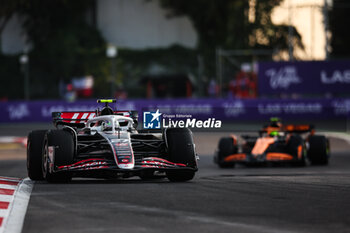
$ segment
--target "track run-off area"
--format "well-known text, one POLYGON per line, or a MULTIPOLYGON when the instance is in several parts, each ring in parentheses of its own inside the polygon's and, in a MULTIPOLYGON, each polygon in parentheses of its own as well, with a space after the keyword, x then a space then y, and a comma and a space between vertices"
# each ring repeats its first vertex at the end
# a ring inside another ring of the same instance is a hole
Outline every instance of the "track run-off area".
MULTIPOLYGON (((0 175, 4 181, 0 186, 0 191, 4 189, 13 190, 13 195, 2 200, 0 194, 0 210, 2 221, 0 233, 17 232, 32 233, 43 232, 184 232, 350 232, 350 150, 349 137, 345 134, 328 134, 330 138, 332 156, 328 166, 315 166, 297 167, 285 166, 253 167, 237 166, 232 169, 220 169, 213 162, 213 153, 220 137, 228 135, 228 132, 193 132, 199 158, 199 170, 192 181, 183 183, 171 183, 167 179, 143 181, 136 177, 127 179, 115 180, 82 179, 76 178, 69 184, 51 184, 44 182, 33 182, 27 179, 25 155, 25 148, 19 143, 0 144, 0 175)), ((2 130, 2 136, 15 136, 17 132, 2 130)), ((23 136, 28 132, 23 132, 17 136, 23 136)))

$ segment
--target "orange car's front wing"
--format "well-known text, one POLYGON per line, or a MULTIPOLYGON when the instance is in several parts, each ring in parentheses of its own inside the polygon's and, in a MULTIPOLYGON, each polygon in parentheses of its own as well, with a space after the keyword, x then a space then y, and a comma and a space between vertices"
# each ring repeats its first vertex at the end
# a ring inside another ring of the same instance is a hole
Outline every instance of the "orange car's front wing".
POLYGON ((285 153, 273 152, 268 152, 270 153, 257 154, 259 155, 251 154, 239 153, 230 155, 224 158, 224 162, 241 162, 246 163, 263 162, 267 162, 290 161, 294 161, 298 159, 289 154, 285 153))

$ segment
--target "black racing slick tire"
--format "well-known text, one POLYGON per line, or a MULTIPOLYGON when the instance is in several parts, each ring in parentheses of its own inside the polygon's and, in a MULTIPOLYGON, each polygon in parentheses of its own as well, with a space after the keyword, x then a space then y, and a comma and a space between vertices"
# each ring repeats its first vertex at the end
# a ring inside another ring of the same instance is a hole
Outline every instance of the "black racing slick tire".
POLYGON ((234 145, 234 142, 232 137, 224 137, 226 138, 221 138, 218 145, 218 150, 216 156, 216 161, 219 167, 222 168, 232 168, 236 165, 235 164, 234 162, 225 162, 224 159, 228 156, 237 153, 238 149, 237 146, 234 145))
POLYGON ((50 166, 49 160, 51 160, 49 156, 49 147, 54 150, 53 157, 53 167, 58 167, 60 166, 72 164, 74 160, 75 149, 73 136, 70 132, 63 130, 51 130, 46 133, 44 141, 45 143, 43 149, 43 164, 42 162, 43 177, 49 182, 55 183, 60 182, 69 182, 72 177, 70 173, 64 172, 54 172, 50 166))
POLYGON ((166 175, 169 180, 173 182, 181 182, 188 181, 194 178, 195 172, 197 169, 197 163, 192 133, 190 129, 186 128, 169 128, 164 131, 164 136, 166 141, 167 149, 169 157, 169 161, 174 163, 178 163, 185 164, 188 169, 175 170, 170 170, 166 171, 166 175))
POLYGON ((307 151, 308 158, 313 165, 327 165, 328 163, 329 158, 330 154, 330 149, 329 140, 324 136, 318 135, 314 135, 309 137, 308 141, 309 145, 308 152, 307 151))
POLYGON ((299 166, 306 166, 306 162, 305 149, 304 141, 300 135, 291 135, 290 139, 289 139, 287 147, 288 153, 294 157, 295 158, 295 162, 294 165, 299 166), (299 151, 300 149, 301 147, 301 151, 299 151))
POLYGON ((29 133, 27 141, 27 169, 28 177, 32 180, 42 180, 44 179, 42 169, 42 151, 46 130, 36 130, 29 133))

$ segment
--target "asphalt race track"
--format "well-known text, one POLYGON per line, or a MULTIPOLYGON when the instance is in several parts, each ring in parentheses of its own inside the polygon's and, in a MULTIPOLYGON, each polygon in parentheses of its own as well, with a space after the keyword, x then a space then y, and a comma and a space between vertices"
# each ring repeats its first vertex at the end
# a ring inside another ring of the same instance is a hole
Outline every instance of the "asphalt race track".
MULTIPOLYGON (((287 167, 260 167, 250 168, 239 166, 233 169, 219 169, 212 161, 212 155, 219 137, 228 133, 209 133, 202 132, 194 134, 198 154, 200 155, 199 171, 193 181, 185 183, 171 183, 167 180, 145 181, 135 178, 114 181, 87 179, 76 179, 70 184, 49 184, 45 182, 36 182, 32 192, 22 232, 26 233, 49 232, 160 232, 313 232, 350 232, 350 145, 343 140, 331 138, 332 157, 329 166, 287 167)), ((24 156, 25 149, 0 150, 0 176, 26 178, 26 173, 24 156)))

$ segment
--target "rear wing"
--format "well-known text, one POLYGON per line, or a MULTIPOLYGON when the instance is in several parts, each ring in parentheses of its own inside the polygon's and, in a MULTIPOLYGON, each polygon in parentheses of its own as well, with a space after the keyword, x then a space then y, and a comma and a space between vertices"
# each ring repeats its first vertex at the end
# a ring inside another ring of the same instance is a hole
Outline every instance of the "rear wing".
POLYGON ((300 125, 288 124, 290 125, 276 126, 277 127, 269 126, 265 126, 261 131, 260 129, 259 134, 265 133, 269 133, 273 131, 285 132, 294 133, 305 133, 309 132, 313 133, 314 131, 314 126, 312 125, 300 125))
MULTIPOLYGON (((97 111, 69 111, 65 112, 53 112, 52 115, 53 124, 57 127, 59 125, 66 125, 81 128, 85 127, 85 123, 89 120, 92 119, 98 115, 97 111)), ((114 111, 114 114, 129 117, 131 117, 137 124, 138 120, 138 115, 137 111, 114 111)))
POLYGON ((312 125, 284 125, 283 128, 284 131, 295 133, 303 133, 310 132, 314 131, 314 126, 312 125))

